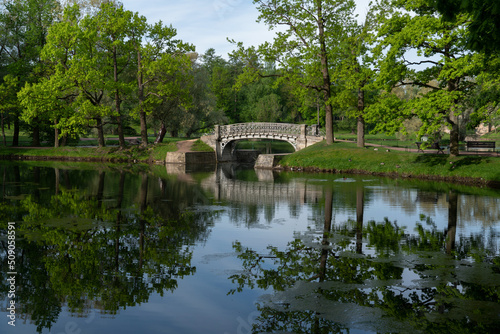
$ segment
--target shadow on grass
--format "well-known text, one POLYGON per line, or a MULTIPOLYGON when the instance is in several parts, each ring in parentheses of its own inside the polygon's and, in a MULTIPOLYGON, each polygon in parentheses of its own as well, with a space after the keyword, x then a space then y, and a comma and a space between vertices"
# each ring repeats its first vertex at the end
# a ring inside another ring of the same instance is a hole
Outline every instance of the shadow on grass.
POLYGON ((435 166, 444 166, 448 164, 450 165, 450 169, 456 169, 464 166, 477 165, 484 163, 489 161, 489 159, 485 157, 471 157, 469 156, 460 158, 460 159, 452 163, 448 161, 448 155, 427 154, 429 155, 421 155, 417 157, 416 162, 428 165, 432 167, 435 166))
POLYGON ((492 188, 499 189, 500 189, 500 173, 496 174, 498 175, 495 175, 494 179, 489 182, 488 181, 488 186, 492 188))
POLYGON ((459 160, 454 162, 453 165, 457 168, 464 166, 477 165, 481 164, 481 163, 485 162, 485 163, 489 161, 489 159, 484 157, 464 157, 459 160))
POLYGON ((457 169, 466 166, 479 165, 483 163, 486 163, 490 160, 486 157, 463 157, 453 162, 448 161, 448 155, 427 154, 429 155, 419 155, 415 161, 416 162, 427 165, 432 167, 439 166, 443 166, 449 165, 449 169, 457 169))
POLYGON ((425 164, 431 166, 438 166, 438 165, 442 166, 446 165, 447 162, 448 164, 448 156, 446 155, 428 154, 424 154, 426 155, 420 155, 416 158, 415 162, 425 164))

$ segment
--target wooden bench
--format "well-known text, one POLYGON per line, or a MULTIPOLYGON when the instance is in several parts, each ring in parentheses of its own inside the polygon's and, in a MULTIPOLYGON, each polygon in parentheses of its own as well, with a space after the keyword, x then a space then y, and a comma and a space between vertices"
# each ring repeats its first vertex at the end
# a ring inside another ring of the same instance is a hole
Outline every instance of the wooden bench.
MULTIPOLYGON (((431 144, 429 148, 432 149, 437 149, 437 153, 440 154, 444 154, 444 150, 449 148, 447 147, 449 146, 444 146, 440 145, 440 143, 436 141, 431 144)), ((420 152, 425 153, 423 149, 421 148, 422 142, 416 142, 417 147, 418 151, 416 152, 420 152)))
POLYGON ((494 152, 495 150, 495 144, 497 144, 493 141, 467 141, 466 144, 466 150, 469 151, 469 148, 486 149, 492 149, 494 152))

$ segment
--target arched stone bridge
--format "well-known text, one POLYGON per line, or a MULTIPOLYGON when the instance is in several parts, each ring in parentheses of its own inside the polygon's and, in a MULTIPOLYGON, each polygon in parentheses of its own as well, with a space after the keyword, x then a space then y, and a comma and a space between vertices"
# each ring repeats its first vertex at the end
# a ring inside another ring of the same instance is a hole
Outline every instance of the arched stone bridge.
POLYGON ((285 141, 291 144, 297 152, 299 150, 325 139, 319 133, 317 124, 310 126, 303 124, 273 123, 238 123, 240 124, 220 125, 216 125, 213 134, 201 137, 202 140, 214 149, 216 153, 217 161, 230 161, 234 160, 234 152, 237 141, 252 139, 269 139, 285 141))

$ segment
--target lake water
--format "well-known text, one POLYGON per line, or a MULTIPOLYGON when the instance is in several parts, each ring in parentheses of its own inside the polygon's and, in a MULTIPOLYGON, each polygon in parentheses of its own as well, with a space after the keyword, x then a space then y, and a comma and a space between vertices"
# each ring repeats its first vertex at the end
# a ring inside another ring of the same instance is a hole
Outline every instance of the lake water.
POLYGON ((228 164, 216 170, 208 165, 203 171, 190 171, 178 166, 118 166, 91 164, 23 164, 0 162, 2 196, 0 217, 1 301, 0 333, 222 333, 496 333, 500 327, 500 191, 447 184, 346 175, 259 172, 228 164))

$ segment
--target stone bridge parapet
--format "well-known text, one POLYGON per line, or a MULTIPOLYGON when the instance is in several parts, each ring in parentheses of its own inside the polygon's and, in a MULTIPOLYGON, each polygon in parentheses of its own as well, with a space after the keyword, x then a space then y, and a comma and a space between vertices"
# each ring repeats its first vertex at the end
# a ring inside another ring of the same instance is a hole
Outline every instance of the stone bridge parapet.
POLYGON ((213 134, 201 137, 201 139, 215 150, 217 155, 217 161, 230 161, 234 160, 234 150, 236 142, 240 140, 255 139, 269 139, 285 141, 290 143, 296 151, 300 150, 324 139, 319 135, 318 126, 314 125, 310 126, 303 124, 275 123, 262 123, 242 123, 226 125, 216 125, 213 134))

